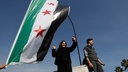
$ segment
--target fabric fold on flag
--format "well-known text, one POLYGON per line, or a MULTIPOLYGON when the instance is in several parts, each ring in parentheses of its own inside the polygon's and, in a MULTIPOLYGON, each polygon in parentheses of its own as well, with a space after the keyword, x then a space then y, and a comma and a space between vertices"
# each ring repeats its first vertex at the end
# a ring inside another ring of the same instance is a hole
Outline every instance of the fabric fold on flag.
POLYGON ((25 16, 18 32, 14 42, 12 46, 11 50, 6 63, 9 64, 14 64, 31 63, 36 63, 42 61, 47 53, 48 50, 50 46, 52 40, 57 29, 65 19, 68 15, 69 11, 69 7, 68 6, 64 6, 60 5, 59 4, 57 0, 32 0, 32 2, 31 2, 27 12, 25 16))
POLYGON ((45 55, 46 53, 47 55, 47 51, 50 46, 52 40, 55 32, 60 25, 66 18, 68 15, 69 11, 69 7, 67 6, 62 5, 58 5, 58 6, 54 13, 54 20, 51 25, 43 41, 43 43, 42 43, 37 55, 37 61, 42 61, 44 59, 45 55))

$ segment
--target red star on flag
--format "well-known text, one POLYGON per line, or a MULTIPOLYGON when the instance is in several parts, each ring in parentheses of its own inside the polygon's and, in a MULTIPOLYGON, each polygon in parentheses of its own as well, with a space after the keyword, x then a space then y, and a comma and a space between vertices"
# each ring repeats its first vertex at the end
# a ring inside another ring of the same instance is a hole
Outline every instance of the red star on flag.
POLYGON ((39 28, 39 29, 33 31, 37 32, 36 38, 37 37, 39 36, 43 37, 43 32, 47 30, 46 29, 42 29, 40 25, 39 28))
POLYGON ((47 11, 41 12, 45 14, 43 15, 49 14, 49 16, 51 11, 45 10, 47 11))
POLYGON ((48 4, 54 6, 55 4, 54 3, 50 3, 48 4))

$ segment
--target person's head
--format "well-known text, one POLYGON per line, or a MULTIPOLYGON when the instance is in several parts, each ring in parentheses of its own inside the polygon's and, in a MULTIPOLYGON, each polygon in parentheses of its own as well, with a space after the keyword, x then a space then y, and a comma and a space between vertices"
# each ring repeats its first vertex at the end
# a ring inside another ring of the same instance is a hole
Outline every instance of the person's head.
POLYGON ((93 46, 93 42, 94 44, 93 39, 94 38, 88 38, 86 42, 87 44, 88 45, 93 46))
POLYGON ((65 48, 67 45, 66 41, 64 40, 63 39, 60 43, 59 47, 61 47, 65 48))

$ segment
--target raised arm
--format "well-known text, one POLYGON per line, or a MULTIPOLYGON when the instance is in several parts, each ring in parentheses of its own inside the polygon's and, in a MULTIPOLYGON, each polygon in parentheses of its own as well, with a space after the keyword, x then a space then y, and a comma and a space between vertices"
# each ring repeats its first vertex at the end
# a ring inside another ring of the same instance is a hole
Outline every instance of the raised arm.
POLYGON ((71 47, 68 48, 68 51, 71 52, 76 48, 77 44, 76 38, 74 36, 72 37, 73 45, 72 43, 71 47))
POLYGON ((56 46, 53 45, 52 48, 52 56, 55 57, 56 57, 56 46))

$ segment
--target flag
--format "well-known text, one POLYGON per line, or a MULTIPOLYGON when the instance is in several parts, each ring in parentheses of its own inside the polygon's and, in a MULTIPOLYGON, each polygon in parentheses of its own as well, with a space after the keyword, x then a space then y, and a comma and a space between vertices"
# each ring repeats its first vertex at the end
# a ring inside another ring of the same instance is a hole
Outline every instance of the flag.
POLYGON ((52 40, 57 29, 65 19, 68 15, 69 11, 69 7, 67 6, 63 6, 59 4, 57 0, 32 0, 27 11, 25 16, 20 27, 18 32, 11 49, 7 60, 6 64, 14 64, 31 63, 36 63, 42 61, 47 53, 48 50, 50 46, 52 40))

